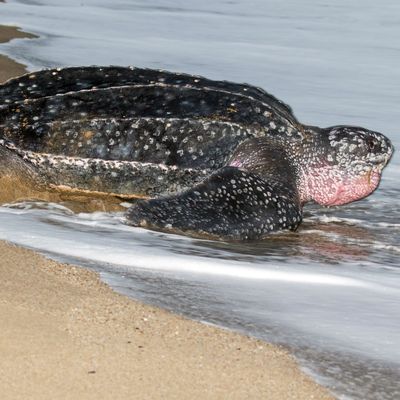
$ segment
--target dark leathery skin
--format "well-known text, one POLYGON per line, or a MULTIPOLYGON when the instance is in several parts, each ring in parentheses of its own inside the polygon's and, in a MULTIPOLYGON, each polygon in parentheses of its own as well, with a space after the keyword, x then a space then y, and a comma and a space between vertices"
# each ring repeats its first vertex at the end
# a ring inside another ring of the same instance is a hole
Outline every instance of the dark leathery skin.
POLYGON ((61 69, 44 70, 27 74, 20 78, 12 79, 0 87, 0 103, 10 104, 34 98, 49 97, 59 94, 70 92, 77 92, 85 89, 158 84, 173 85, 181 87, 185 86, 202 89, 206 87, 212 89, 239 94, 250 97, 270 105, 283 117, 295 123, 297 122, 290 107, 272 95, 259 88, 245 84, 241 84, 225 81, 217 81, 198 76, 181 73, 141 68, 112 66, 108 67, 92 67, 72 67, 61 69))
POLYGON ((231 167, 224 167, 211 175, 201 183, 190 189, 176 195, 145 201, 140 201, 127 212, 127 222, 133 225, 170 231, 188 231, 195 235, 203 235, 226 240, 250 240, 261 239, 271 232, 284 229, 295 230, 301 221, 301 211, 298 203, 284 186, 280 182, 268 181, 263 180, 260 176, 231 167))
POLYGON ((223 121, 256 127, 275 134, 286 134, 287 124, 270 106, 247 97, 206 88, 202 89, 188 87, 151 85, 149 86, 130 86, 80 91, 49 97, 27 100, 22 103, 16 103, 0 109, 0 126, 10 127, 31 126, 35 129, 35 124, 50 122, 55 120, 107 118, 183 118, 206 119, 217 121, 223 121))

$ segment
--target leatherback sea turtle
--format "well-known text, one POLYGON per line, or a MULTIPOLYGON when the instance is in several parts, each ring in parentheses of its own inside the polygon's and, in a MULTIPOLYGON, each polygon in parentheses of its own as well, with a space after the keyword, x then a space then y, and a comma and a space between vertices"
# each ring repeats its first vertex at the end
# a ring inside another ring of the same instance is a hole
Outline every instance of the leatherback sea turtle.
POLYGON ((299 123, 288 106, 263 90, 249 85, 206 79, 202 77, 148 69, 117 67, 74 67, 35 72, 7 82, 0 87, 0 173, 24 177, 42 188, 53 190, 68 190, 83 193, 105 193, 122 198, 142 198, 127 211, 126 220, 132 225, 171 230, 234 240, 260 239, 273 231, 284 229, 295 230, 301 221, 303 204, 312 200, 325 206, 345 204, 365 197, 378 187, 382 170, 391 158, 393 147, 390 141, 382 134, 358 127, 336 126, 323 129, 299 123))

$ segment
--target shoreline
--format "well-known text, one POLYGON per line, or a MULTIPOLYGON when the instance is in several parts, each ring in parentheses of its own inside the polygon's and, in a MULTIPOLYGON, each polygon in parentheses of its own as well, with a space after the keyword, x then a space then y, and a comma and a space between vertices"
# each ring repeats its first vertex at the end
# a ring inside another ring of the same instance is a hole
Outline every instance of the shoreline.
POLYGON ((0 82, 3 82, 15 76, 21 75, 27 72, 26 68, 22 65, 14 61, 8 57, 0 54, 0 82))
MULTIPOLYGON (((0 83, 5 81, 13 77, 21 75, 28 72, 25 66, 13 60, 7 56, 0 54, 0 83)), ((22 31, 18 28, 14 26, 8 26, 0 25, 0 44, 5 43, 13 39, 20 38, 36 38, 36 36, 22 31)))
MULTIPOLYGON (((176 399, 188 398, 215 399, 334 399, 328 390, 317 384, 299 368, 298 364, 288 352, 276 346, 243 335, 190 320, 155 307, 145 305, 115 292, 101 281, 98 274, 83 268, 59 263, 46 258, 35 252, 0 241, 0 324, 2 328, 0 335, 0 387, 3 399, 45 399, 64 398, 97 399, 101 398, 176 399)), ((26 67, 0 54, 0 82, 26 72, 26 67)), ((34 37, 15 28, 0 26, 0 43, 16 37, 34 37)))

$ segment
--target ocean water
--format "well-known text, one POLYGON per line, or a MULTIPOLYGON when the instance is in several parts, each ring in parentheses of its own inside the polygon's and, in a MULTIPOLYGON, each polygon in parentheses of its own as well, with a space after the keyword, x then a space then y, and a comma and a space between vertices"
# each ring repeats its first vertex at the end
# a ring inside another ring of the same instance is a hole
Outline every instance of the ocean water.
MULTIPOLYGON (((39 202, 25 202, 0 206, 0 238, 41 251, 57 259, 84 265, 99 271, 103 279, 119 291, 148 303, 157 305, 198 320, 237 330, 290 348, 305 370, 343 399, 399 399, 400 392, 400 158, 395 154, 376 193, 364 200, 342 207, 324 208, 310 205, 305 208, 305 220, 298 232, 278 234, 263 242, 240 244, 220 243, 148 231, 123 225, 123 213, 74 213, 63 205, 39 202)), ((292 106, 298 119, 307 124, 325 126, 340 124, 359 125, 385 133, 400 148, 400 40, 400 3, 395 0, 370 1, 322 0, 287 1, 269 0, 227 1, 117 0, 112 2, 103 0, 25 0, 0 4, 0 24, 15 24, 40 37, 34 40, 15 40, 0 46, 0 51, 26 64, 31 70, 55 66, 103 64, 132 65, 167 69, 199 74, 212 78, 251 83, 262 87, 292 106)))

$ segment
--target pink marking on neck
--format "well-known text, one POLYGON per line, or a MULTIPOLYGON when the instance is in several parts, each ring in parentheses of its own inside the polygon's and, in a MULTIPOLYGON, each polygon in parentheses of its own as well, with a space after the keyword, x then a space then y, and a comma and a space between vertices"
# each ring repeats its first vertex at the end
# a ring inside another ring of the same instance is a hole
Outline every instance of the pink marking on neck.
POLYGON ((232 160, 234 161, 230 162, 229 166, 235 167, 239 168, 242 167, 243 163, 239 160, 232 160))
POLYGON ((364 198, 373 192, 379 185, 381 174, 376 171, 357 176, 353 176, 346 174, 346 172, 333 167, 322 167, 320 168, 314 168, 304 171, 300 179, 299 186, 300 197, 303 204, 309 201, 313 200, 319 204, 326 206, 333 206, 346 204, 364 198))

